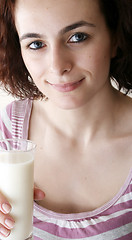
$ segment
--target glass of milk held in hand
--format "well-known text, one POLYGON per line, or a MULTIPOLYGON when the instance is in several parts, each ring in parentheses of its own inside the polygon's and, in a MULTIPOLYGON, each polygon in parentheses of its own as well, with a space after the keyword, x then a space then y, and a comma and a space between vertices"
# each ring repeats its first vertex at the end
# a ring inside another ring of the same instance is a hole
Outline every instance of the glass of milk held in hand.
MULTIPOLYGON (((33 206, 33 194, 34 180, 33 176, 34 164, 34 156, 36 145, 32 142, 27 140, 21 139, 6 139, 4 140, 0 140, 0 191, 7 199, 11 205, 12 209, 10 215, 15 219, 15 225, 10 234, 6 239, 8 240, 21 240, 32 239, 32 228, 33 206)), ((0 237, 1 240, 5 239, 5 238, 0 237)))

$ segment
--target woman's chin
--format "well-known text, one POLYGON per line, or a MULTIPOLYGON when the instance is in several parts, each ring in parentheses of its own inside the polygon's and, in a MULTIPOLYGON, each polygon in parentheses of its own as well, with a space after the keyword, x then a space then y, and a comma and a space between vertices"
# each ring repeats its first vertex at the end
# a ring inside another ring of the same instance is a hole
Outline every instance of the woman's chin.
POLYGON ((83 101, 79 101, 79 99, 76 100, 74 99, 75 100, 71 99, 69 100, 65 99, 64 101, 64 99, 60 101, 55 101, 54 99, 53 104, 55 105, 59 108, 66 110, 73 110, 79 108, 83 105, 85 104, 81 102, 83 101))

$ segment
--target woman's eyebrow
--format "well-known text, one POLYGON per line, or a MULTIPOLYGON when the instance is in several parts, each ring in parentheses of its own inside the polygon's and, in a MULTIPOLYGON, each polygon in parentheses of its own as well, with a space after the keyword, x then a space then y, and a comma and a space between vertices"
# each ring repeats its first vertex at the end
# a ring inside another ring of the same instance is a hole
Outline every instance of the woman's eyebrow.
MULTIPOLYGON (((62 35, 68 32, 77 28, 85 26, 92 27, 96 27, 95 24, 84 21, 80 21, 75 23, 74 23, 68 26, 67 26, 61 30, 59 32, 60 35, 62 35)), ((28 38, 36 38, 40 39, 44 37, 44 35, 36 33, 25 33, 27 34, 23 34, 20 38, 20 42, 21 41, 28 38)))
POLYGON ((60 29, 60 34, 64 34, 68 32, 77 28, 85 26, 92 27, 96 27, 96 25, 95 24, 84 21, 78 21, 80 22, 76 22, 68 26, 67 26, 61 30, 60 29))
POLYGON ((36 33, 25 33, 27 34, 23 34, 19 39, 21 41, 28 38, 41 38, 39 39, 43 38, 43 35, 36 33))

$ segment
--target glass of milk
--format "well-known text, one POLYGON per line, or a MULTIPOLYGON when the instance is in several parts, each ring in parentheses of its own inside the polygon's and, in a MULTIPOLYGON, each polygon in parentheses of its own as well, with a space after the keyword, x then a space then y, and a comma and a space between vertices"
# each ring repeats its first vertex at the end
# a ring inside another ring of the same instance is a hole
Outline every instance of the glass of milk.
MULTIPOLYGON (((34 169, 34 156, 36 145, 32 142, 27 140, 21 139, 6 139, 4 140, 0 140, 0 192, 7 198, 10 203, 12 207, 11 214, 15 221, 15 225, 10 234, 6 239, 9 240, 20 240, 33 239, 32 234, 32 227, 33 205, 33 197, 34 179, 33 175, 34 169)), ((4 237, 0 239, 5 239, 4 237)))

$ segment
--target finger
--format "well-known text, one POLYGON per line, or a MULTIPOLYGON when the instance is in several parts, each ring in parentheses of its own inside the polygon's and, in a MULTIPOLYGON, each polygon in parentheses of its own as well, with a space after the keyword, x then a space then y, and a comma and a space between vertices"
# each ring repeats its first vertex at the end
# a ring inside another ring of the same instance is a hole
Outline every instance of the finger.
POLYGON ((0 194, 0 211, 1 211, 6 214, 7 212, 8 214, 11 210, 11 206, 7 200, 1 192, 0 194))
POLYGON ((12 229, 14 227, 15 223, 13 218, 7 214, 5 214, 1 212, 0 213, 0 225, 4 227, 9 230, 10 229, 12 229))
POLYGON ((45 193, 41 190, 39 188, 35 187, 34 190, 34 200, 43 200, 45 196, 45 193))
POLYGON ((11 231, 3 226, 3 225, 0 224, 0 237, 8 237, 9 236, 11 231))
POLYGON ((8 203, 4 203, 4 202, 0 204, 0 211, 1 211, 6 214, 10 212, 11 210, 11 205, 8 203))

